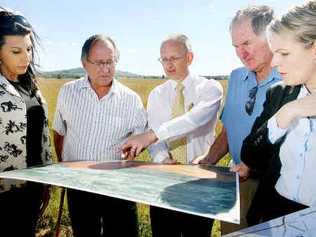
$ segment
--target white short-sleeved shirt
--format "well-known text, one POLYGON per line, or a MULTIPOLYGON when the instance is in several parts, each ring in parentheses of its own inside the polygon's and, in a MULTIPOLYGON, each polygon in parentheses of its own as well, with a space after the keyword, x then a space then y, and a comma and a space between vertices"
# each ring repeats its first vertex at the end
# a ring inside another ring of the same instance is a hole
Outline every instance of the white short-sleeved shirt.
POLYGON ((99 99, 95 91, 91 88, 89 80, 85 78, 67 83, 61 88, 58 97, 53 127, 56 132, 64 137, 64 142, 62 156, 63 161, 86 160, 100 161, 109 160, 121 160, 121 154, 120 147, 129 135, 144 132, 147 123, 146 112, 139 96, 134 92, 114 79, 110 90, 107 95, 99 99))

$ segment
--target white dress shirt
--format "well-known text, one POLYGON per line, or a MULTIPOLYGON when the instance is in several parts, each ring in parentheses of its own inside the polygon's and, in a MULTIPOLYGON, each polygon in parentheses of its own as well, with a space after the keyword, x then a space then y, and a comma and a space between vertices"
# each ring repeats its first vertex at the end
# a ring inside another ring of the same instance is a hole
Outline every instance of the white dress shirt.
POLYGON ((215 139, 215 129, 217 121, 217 115, 220 108, 221 100, 223 96, 223 90, 220 83, 212 79, 208 80, 205 78, 189 74, 182 82, 184 86, 185 109, 187 113, 176 118, 172 119, 171 113, 176 94, 176 88, 177 82, 173 80, 169 80, 153 89, 149 95, 147 108, 148 116, 148 122, 149 128, 153 130, 159 140, 154 144, 149 147, 149 151, 152 157, 155 162, 160 162, 169 157, 169 146, 168 142, 174 139, 185 136, 187 137, 187 158, 189 163, 195 158, 205 153, 213 143, 215 139))
POLYGON ((63 161, 84 160, 102 161, 105 160, 117 160, 121 159, 121 154, 120 147, 130 135, 140 133, 144 131, 147 123, 146 112, 139 96, 134 92, 114 79, 111 88, 107 95, 99 99, 96 93, 91 87, 87 78, 66 83, 61 89, 59 93, 53 126, 53 129, 60 135, 64 136, 64 143, 62 155, 63 161))
MULTIPOLYGON (((286 134, 285 140, 281 146, 279 155, 282 164, 281 171, 281 175, 276 184, 276 190, 283 196, 289 199, 309 206, 316 205, 316 184, 314 184, 316 164, 316 117, 310 118, 304 117, 292 122, 290 126, 286 129, 282 129, 278 127, 275 116, 274 116, 268 121, 269 139, 272 143, 274 143, 286 134)), ((308 96, 309 93, 305 87, 302 87, 297 99, 308 96)))

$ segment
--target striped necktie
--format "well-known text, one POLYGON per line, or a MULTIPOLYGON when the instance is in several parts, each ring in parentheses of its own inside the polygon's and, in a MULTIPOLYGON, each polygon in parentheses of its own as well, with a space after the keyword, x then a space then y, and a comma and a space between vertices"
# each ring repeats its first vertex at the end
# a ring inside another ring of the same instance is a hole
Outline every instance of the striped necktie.
MULTIPOLYGON (((172 158, 178 162, 183 164, 187 163, 187 141, 186 137, 185 137, 172 141, 169 143, 170 147, 170 152, 172 156, 172 158)), ((176 95, 174 103, 172 107, 172 118, 175 118, 184 114, 185 113, 184 94, 183 96, 184 85, 180 82, 178 82, 176 88, 176 95)))

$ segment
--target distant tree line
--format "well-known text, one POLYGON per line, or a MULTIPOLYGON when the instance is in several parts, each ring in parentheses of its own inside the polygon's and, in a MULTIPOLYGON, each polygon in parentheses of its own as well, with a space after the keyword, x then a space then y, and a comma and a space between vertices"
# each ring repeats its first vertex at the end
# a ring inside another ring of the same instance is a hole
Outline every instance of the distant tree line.
MULTIPOLYGON (((40 72, 40 76, 46 78, 68 79, 77 79, 82 77, 86 74, 82 68, 75 68, 73 69, 63 70, 47 72, 40 72)), ((116 77, 116 78, 120 79, 121 78, 126 78, 147 79, 165 79, 165 75, 157 76, 145 76, 133 74, 128 72, 118 71, 117 70, 116 77)), ((203 77, 210 79, 220 80, 224 80, 228 79, 228 75, 220 75, 208 76, 208 75, 203 77)))

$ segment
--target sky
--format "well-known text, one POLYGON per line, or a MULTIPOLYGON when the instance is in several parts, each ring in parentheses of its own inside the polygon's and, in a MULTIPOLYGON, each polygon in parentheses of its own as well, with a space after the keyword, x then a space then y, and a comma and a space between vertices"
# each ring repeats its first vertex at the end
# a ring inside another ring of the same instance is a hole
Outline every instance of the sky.
POLYGON ((265 4, 274 8, 277 15, 285 11, 292 6, 303 2, 303 0, 167 0, 84 0, 53 0, 49 1, 41 0, 0 0, 0 5, 18 11, 26 17, 34 27, 41 40, 41 49, 39 54, 41 70, 47 71, 67 69, 81 66, 80 57, 82 45, 89 36, 100 33, 110 36, 116 42, 121 54, 117 69, 141 75, 163 75, 162 65, 158 62, 160 43, 169 35, 175 33, 184 33, 190 38, 194 54, 194 60, 190 70, 194 73, 200 75, 228 75, 232 69, 241 66, 232 46, 229 30, 230 21, 237 10, 251 4, 265 4))

